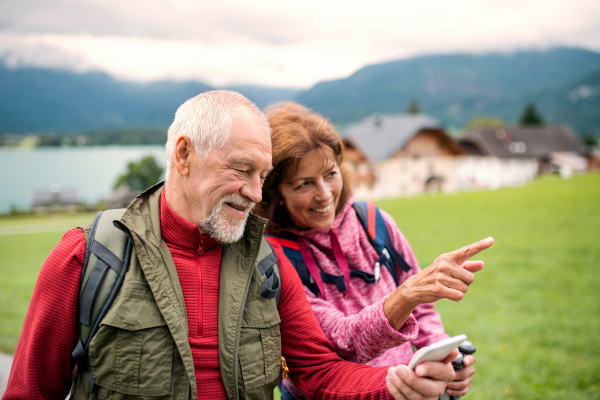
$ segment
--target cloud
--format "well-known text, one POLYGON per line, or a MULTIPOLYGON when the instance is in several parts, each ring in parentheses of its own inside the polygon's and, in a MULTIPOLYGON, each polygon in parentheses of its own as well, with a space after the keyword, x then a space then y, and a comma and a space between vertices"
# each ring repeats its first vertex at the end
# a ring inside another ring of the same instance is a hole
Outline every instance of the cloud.
POLYGON ((422 0, 418 2, 310 0, 300 2, 228 0, 194 2, 179 0, 3 0, 0 4, 0 53, 14 64, 65 67, 81 71, 99 69, 121 78, 140 80, 173 79, 198 79, 213 85, 240 83, 306 87, 318 81, 343 77, 367 64, 427 53, 508 51, 515 49, 561 45, 581 46, 600 50, 600 3, 587 0, 547 0, 541 5, 538 0, 422 0))
POLYGON ((125 2, 113 0, 98 1, 94 0, 4 0, 0 10, 0 30, 30 34, 39 34, 48 33, 68 35, 76 35, 132 37, 151 39, 199 41, 208 44, 220 43, 243 38, 270 45, 283 45, 302 41, 306 34, 308 27, 304 22, 291 16, 282 19, 280 15, 273 15, 256 8, 248 7, 247 2, 225 1, 213 4, 201 2, 195 5, 190 2, 173 1, 169 2, 150 0, 146 1, 132 0, 125 2))

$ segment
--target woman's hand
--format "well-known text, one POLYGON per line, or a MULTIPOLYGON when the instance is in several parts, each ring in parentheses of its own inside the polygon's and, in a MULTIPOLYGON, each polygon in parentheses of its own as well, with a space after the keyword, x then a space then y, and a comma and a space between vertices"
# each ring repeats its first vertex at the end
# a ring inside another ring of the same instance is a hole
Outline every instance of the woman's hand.
POLYGON ((490 247, 494 242, 493 238, 487 238, 458 250, 438 256, 432 264, 417 274, 410 277, 389 296, 384 300, 384 313, 394 329, 400 329, 416 306, 420 304, 433 302, 445 298, 455 301, 461 301, 469 286, 474 280, 474 272, 480 271, 484 266, 483 261, 467 261, 478 253, 490 247))
POLYGON ((448 383, 446 390, 449 395, 454 396, 463 396, 467 393, 471 386, 475 369, 473 365, 476 361, 476 357, 472 355, 468 355, 464 357, 463 364, 466 366, 462 370, 456 371, 456 376, 454 381, 448 383))

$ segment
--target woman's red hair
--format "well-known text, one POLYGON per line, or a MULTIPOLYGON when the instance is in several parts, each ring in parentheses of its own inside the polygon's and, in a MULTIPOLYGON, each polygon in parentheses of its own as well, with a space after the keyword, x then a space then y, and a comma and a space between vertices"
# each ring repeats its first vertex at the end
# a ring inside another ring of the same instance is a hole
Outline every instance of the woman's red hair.
POLYGON ((332 158, 340 168, 343 182, 343 187, 337 207, 336 214, 345 206, 350 194, 349 174, 342 164, 344 155, 344 146, 342 140, 328 120, 300 105, 292 102, 286 102, 273 105, 266 109, 265 113, 271 128, 272 154, 272 161, 273 169, 268 176, 263 186, 262 202, 255 207, 255 213, 260 216, 269 219, 266 229, 267 232, 274 232, 293 224, 284 205, 280 205, 281 196, 279 186, 283 179, 289 178, 295 173, 301 159, 311 152, 317 150, 321 150, 326 158, 332 158))

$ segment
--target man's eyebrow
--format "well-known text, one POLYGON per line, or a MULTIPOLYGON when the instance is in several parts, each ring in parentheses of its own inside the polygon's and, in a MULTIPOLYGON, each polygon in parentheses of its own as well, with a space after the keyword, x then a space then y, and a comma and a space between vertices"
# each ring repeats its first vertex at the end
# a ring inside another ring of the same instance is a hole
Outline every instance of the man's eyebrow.
MULTIPOLYGON (((254 161, 250 160, 249 158, 243 157, 241 158, 236 160, 231 163, 231 165, 246 165, 253 166, 255 165, 254 161)), ((272 171, 273 169, 272 163, 266 170, 266 173, 268 173, 272 171)))
POLYGON ((253 161, 248 158, 244 157, 232 161, 234 162, 230 163, 233 165, 253 165, 254 163, 253 161))

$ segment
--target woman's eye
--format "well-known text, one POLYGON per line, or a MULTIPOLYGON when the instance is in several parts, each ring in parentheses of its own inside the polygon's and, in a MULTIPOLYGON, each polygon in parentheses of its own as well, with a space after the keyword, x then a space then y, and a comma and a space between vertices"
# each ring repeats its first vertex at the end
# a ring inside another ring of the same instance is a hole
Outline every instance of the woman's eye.
POLYGON ((335 176, 337 172, 336 171, 332 171, 328 173, 327 176, 329 178, 331 178, 335 176))
POLYGON ((297 188, 300 189, 305 188, 309 186, 309 182, 305 182, 301 183, 297 188))

